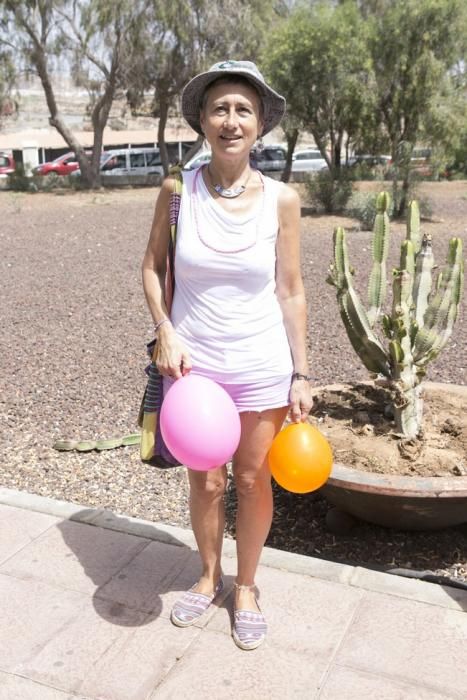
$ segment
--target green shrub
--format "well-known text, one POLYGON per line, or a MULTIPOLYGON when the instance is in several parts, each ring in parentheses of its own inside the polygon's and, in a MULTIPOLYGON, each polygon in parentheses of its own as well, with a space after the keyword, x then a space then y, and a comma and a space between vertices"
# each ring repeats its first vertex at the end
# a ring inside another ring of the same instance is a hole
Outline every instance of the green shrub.
POLYGON ((357 163, 357 164, 349 168, 349 178, 355 181, 367 181, 384 180, 385 170, 383 166, 371 166, 366 163, 357 163))
MULTIPOLYGON (((419 194, 416 184, 412 182, 408 193, 407 203, 414 200, 417 200, 419 210, 421 218, 431 218, 433 214, 433 208, 431 200, 427 197, 419 194)), ((393 212, 398 212, 403 193, 401 188, 398 188, 395 197, 393 205, 393 212)))
MULTIPOLYGON (((355 192, 350 199, 346 208, 346 213, 349 217, 357 219, 361 224, 362 230, 372 230, 374 221, 377 211, 376 205, 378 194, 376 193, 355 192)), ((420 197, 413 189, 410 193, 409 201, 414 199, 416 195, 421 216, 427 218, 431 218, 433 211, 431 201, 426 197, 420 197)), ((394 203, 391 199, 387 212, 389 217, 393 219, 395 210, 394 203)), ((396 199, 401 197, 401 192, 398 191, 396 199)))
POLYGON ((70 186, 68 177, 64 176, 61 176, 56 173, 50 173, 46 175, 37 175, 33 177, 33 181, 38 190, 45 192, 50 192, 56 189, 70 186))
POLYGON ((336 213, 344 211, 346 205, 352 194, 353 189, 353 185, 348 173, 343 170, 332 172, 328 170, 323 170, 307 180, 306 187, 308 197, 311 203, 318 211, 323 210, 327 213, 336 213))
POLYGON ((23 192, 32 191, 36 191, 31 178, 27 175, 23 166, 22 165, 18 165, 13 173, 8 175, 8 188, 14 191, 19 191, 23 192))
MULTIPOLYGON (((349 217, 357 219, 361 224, 363 230, 372 230, 375 217, 377 212, 376 203, 378 193, 373 193, 355 192, 350 199, 346 208, 346 212, 349 217)), ((390 210, 387 214, 392 217, 393 210, 391 201, 390 210)))

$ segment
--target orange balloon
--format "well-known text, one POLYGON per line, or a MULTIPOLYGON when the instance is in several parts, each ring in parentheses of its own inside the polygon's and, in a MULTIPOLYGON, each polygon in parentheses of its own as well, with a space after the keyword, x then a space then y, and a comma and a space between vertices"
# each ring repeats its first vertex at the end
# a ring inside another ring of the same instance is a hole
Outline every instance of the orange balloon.
POLYGON ((268 457, 270 470, 277 483, 285 489, 295 493, 308 493, 321 487, 327 480, 331 472, 333 457, 331 448, 327 440, 318 429, 307 423, 290 424, 276 436, 271 446, 268 457))

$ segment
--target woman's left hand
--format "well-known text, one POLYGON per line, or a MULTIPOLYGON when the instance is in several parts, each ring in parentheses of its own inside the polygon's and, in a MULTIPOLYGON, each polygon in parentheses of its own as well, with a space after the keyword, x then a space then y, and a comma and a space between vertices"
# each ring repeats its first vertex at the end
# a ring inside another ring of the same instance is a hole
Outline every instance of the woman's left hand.
POLYGON ((310 386, 308 381, 303 379, 297 379, 292 382, 290 393, 290 410, 291 420, 296 423, 306 420, 313 406, 313 400, 310 386))

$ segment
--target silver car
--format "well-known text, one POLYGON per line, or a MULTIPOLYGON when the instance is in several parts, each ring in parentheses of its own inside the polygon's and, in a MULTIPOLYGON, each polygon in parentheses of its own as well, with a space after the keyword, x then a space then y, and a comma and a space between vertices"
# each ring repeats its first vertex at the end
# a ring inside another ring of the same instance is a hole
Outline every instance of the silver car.
POLYGON ((104 181, 111 177, 128 177, 132 184, 159 184, 164 174, 160 156, 160 152, 158 148, 128 148, 108 151, 104 153, 101 162, 100 170, 104 181))
POLYGON ((326 160, 322 157, 321 152, 317 149, 304 149, 302 150, 295 151, 292 161, 292 172, 315 172, 321 170, 327 166, 326 160))
POLYGON ((207 150, 197 154, 193 157, 184 165, 183 170, 192 170, 210 162, 211 158, 211 151, 207 150))

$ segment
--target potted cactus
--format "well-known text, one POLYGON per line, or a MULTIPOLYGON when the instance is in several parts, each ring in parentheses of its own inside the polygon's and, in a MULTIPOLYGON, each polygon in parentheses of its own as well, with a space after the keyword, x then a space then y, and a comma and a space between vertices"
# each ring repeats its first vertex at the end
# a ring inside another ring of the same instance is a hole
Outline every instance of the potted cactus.
MULTIPOLYGON (((387 278, 386 267, 390 240, 389 195, 383 192, 378 195, 372 242, 372 265, 368 287, 368 308, 364 306, 353 284, 353 271, 350 265, 344 228, 338 227, 334 233, 334 259, 329 271, 328 282, 335 286, 340 313, 351 345, 369 372, 374 383, 387 389, 385 397, 392 406, 389 412, 393 421, 392 436, 403 445, 423 440, 423 383, 428 363, 438 356, 448 341, 458 314, 463 285, 462 241, 457 237, 450 240, 446 266, 434 277, 434 263, 431 238, 428 234, 421 235, 418 205, 414 200, 409 206, 406 236, 401 245, 400 264, 393 272, 393 295, 391 309, 384 313, 387 278)), ((467 497, 467 477, 460 477, 452 487, 442 477, 426 479, 365 473, 337 464, 325 490, 328 500, 357 516, 382 524, 421 528, 451 524, 452 517, 430 518, 429 514, 435 504, 427 505, 425 491, 435 490, 435 503, 452 491, 457 499, 467 497), (369 504, 369 494, 378 491, 378 476, 385 496, 399 498, 400 512, 394 512, 394 500, 380 499, 369 504), (412 505, 407 504, 403 496, 406 489, 418 493, 412 505), (362 495, 360 504, 354 490, 359 488, 362 495)), ((454 515, 454 522, 467 522, 467 501, 463 501, 454 515)))

